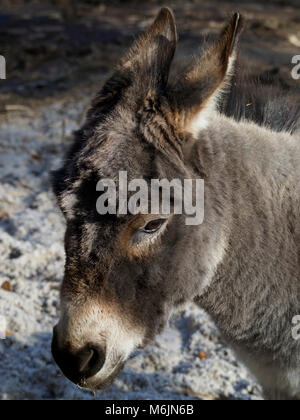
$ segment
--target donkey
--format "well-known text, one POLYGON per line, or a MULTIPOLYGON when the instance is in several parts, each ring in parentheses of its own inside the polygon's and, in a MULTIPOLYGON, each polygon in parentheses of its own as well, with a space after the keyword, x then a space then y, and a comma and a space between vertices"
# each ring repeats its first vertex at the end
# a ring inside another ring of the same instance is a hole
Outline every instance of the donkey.
POLYGON ((118 375, 124 363, 135 349, 147 346, 164 328, 170 316, 189 302, 194 302, 209 313, 226 340, 262 385, 266 399, 300 399, 300 343, 292 334, 292 320, 300 311, 300 101, 268 87, 264 88, 235 77, 238 41, 244 24, 241 14, 234 14, 219 38, 185 69, 173 78, 169 75, 178 39, 173 14, 168 8, 163 8, 148 31, 135 42, 93 101, 85 123, 75 134, 74 142, 68 153, 63 167, 54 173, 53 186, 60 207, 67 221, 65 241, 66 257, 65 275, 61 291, 61 319, 54 329, 52 352, 55 360, 66 377, 79 386, 95 390, 109 386, 118 375), (200 226, 186 226, 183 214, 97 214, 96 203, 99 193, 95 190, 99 179, 117 180, 120 171, 127 171, 129 179, 189 179, 205 181, 205 220, 200 226))

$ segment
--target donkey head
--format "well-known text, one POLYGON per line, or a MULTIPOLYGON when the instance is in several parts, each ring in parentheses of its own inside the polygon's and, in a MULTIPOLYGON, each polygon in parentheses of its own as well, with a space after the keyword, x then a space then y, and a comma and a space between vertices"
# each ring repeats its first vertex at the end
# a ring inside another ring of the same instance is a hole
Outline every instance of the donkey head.
POLYGON ((94 100, 83 128, 76 133, 74 143, 62 168, 54 174, 54 191, 67 222, 65 241, 66 257, 65 275, 61 292, 61 319, 55 328, 52 348, 53 356, 65 375, 75 383, 87 388, 100 389, 111 384, 132 351, 145 346, 164 328, 171 313, 183 304, 196 298, 207 284, 215 263, 214 238, 208 236, 214 222, 209 215, 206 223, 197 229, 185 225, 183 215, 165 214, 135 214, 124 215, 117 209, 116 214, 100 215, 95 206, 100 193, 95 189, 100 179, 118 180, 119 171, 127 171, 128 180, 142 179, 149 183, 153 179, 202 179, 201 165, 193 164, 193 145, 199 141, 212 112, 216 109, 217 97, 229 79, 235 55, 236 41, 242 25, 240 15, 234 15, 218 41, 200 58, 194 61, 174 83, 169 83, 169 73, 177 42, 174 18, 169 9, 163 8, 148 32, 138 39, 94 100), (203 247, 203 256, 196 251, 196 243, 203 247))

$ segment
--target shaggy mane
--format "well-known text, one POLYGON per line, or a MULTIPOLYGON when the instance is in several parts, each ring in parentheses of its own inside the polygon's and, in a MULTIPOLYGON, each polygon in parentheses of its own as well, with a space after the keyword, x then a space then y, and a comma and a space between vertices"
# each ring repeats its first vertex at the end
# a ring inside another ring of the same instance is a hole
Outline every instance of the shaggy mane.
POLYGON ((240 77, 240 71, 238 70, 227 92, 223 97, 222 103, 220 105, 220 112, 239 121, 243 119, 252 121, 261 126, 264 126, 278 132, 288 132, 292 134, 300 130, 300 91, 298 88, 295 92, 291 92, 291 88, 283 86, 278 79, 270 74, 267 76, 251 77, 245 74, 240 77))

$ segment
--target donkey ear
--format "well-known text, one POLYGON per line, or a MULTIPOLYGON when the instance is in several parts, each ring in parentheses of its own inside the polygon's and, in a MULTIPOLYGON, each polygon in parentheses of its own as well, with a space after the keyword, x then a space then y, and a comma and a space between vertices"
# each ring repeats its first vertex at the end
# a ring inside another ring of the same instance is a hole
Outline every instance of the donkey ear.
POLYGON ((239 13, 235 13, 232 17, 217 41, 199 58, 195 60, 189 68, 177 81, 172 90, 171 99, 179 114, 183 116, 182 120, 184 128, 197 135, 201 129, 206 128, 210 114, 217 109, 218 102, 223 90, 230 81, 234 68, 237 53, 236 48, 240 33, 243 27, 243 19, 239 13))
POLYGON ((135 100, 155 91, 165 88, 168 82, 170 68, 175 52, 178 40, 177 36, 175 20, 172 12, 167 8, 162 8, 155 20, 147 32, 140 36, 134 43, 129 52, 125 55, 109 80, 104 85, 93 101, 90 116, 95 112, 105 113, 114 107, 121 97, 127 96, 135 100))
POLYGON ((130 70, 135 80, 140 82, 143 86, 147 85, 151 88, 159 88, 167 85, 170 68, 175 52, 178 40, 174 16, 169 8, 162 8, 151 26, 146 33, 140 36, 122 60, 118 70, 123 71, 130 70))

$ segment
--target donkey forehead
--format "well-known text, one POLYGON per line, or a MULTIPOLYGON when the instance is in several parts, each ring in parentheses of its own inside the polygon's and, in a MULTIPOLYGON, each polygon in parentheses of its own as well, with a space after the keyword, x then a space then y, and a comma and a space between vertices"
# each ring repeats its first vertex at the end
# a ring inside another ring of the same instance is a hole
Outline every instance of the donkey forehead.
POLYGON ((139 141, 129 136, 126 138, 118 133, 111 133, 99 142, 92 138, 83 148, 70 164, 71 168, 66 167, 68 173, 72 175, 67 178, 59 195, 59 201, 63 209, 68 214, 72 216, 84 208, 89 211, 96 208, 96 203, 100 193, 96 190, 99 182, 108 179, 115 182, 117 193, 119 183, 120 173, 125 171, 128 182, 134 179, 150 179, 155 173, 155 169, 154 157, 152 151, 139 141))
POLYGON ((76 164, 78 169, 76 175, 65 190, 64 195, 66 196, 73 195, 80 196, 86 201, 94 197, 95 202, 100 193, 96 191, 100 181, 109 180, 114 182, 118 192, 119 181, 121 177, 129 182, 135 179, 150 179, 150 175, 154 173, 153 168, 154 164, 147 152, 138 143, 134 145, 130 142, 121 142, 117 139, 112 139, 94 153, 88 156, 83 156, 76 164))
POLYGON ((120 104, 102 121, 93 120, 92 126, 89 131, 90 135, 85 139, 78 137, 79 150, 67 164, 64 171, 66 175, 64 184, 60 190, 59 199, 60 204, 66 213, 72 216, 85 208, 86 210, 95 209, 96 203, 99 196, 96 187, 99 181, 106 179, 114 181, 118 191, 118 184, 120 173, 126 171, 128 183, 132 180, 141 179, 148 181, 155 178, 173 178, 182 171, 177 158, 174 162, 173 156, 174 151, 167 152, 167 146, 161 144, 162 140, 158 128, 163 121, 165 127, 166 122, 162 116, 151 113, 148 119, 144 112, 140 118, 147 122, 142 128, 136 115, 129 109, 125 109, 124 104, 120 104))
POLYGON ((80 160, 83 165, 83 170, 81 174, 88 173, 91 169, 98 174, 98 178, 107 178, 117 180, 120 171, 126 171, 129 177, 135 178, 144 175, 147 170, 147 166, 150 162, 149 153, 140 139, 134 138, 129 134, 126 137, 118 135, 118 133, 109 133, 105 140, 99 147, 95 148, 91 146, 86 153, 83 154, 80 160))
POLYGON ((79 184, 91 178, 90 173, 96 174, 93 178, 104 179, 111 179, 117 182, 119 178, 120 171, 127 171, 128 180, 165 176, 165 166, 168 166, 167 162, 161 164, 160 162, 166 159, 171 161, 172 159, 163 156, 167 148, 157 132, 157 121, 154 117, 147 119, 147 128, 142 129, 139 125, 136 116, 134 116, 128 111, 123 111, 123 107, 119 110, 114 112, 108 117, 104 123, 95 124, 92 136, 84 141, 78 154, 73 159, 71 164, 75 170, 76 178, 75 188, 77 189, 79 184), (156 130, 151 127, 155 126, 156 130))

